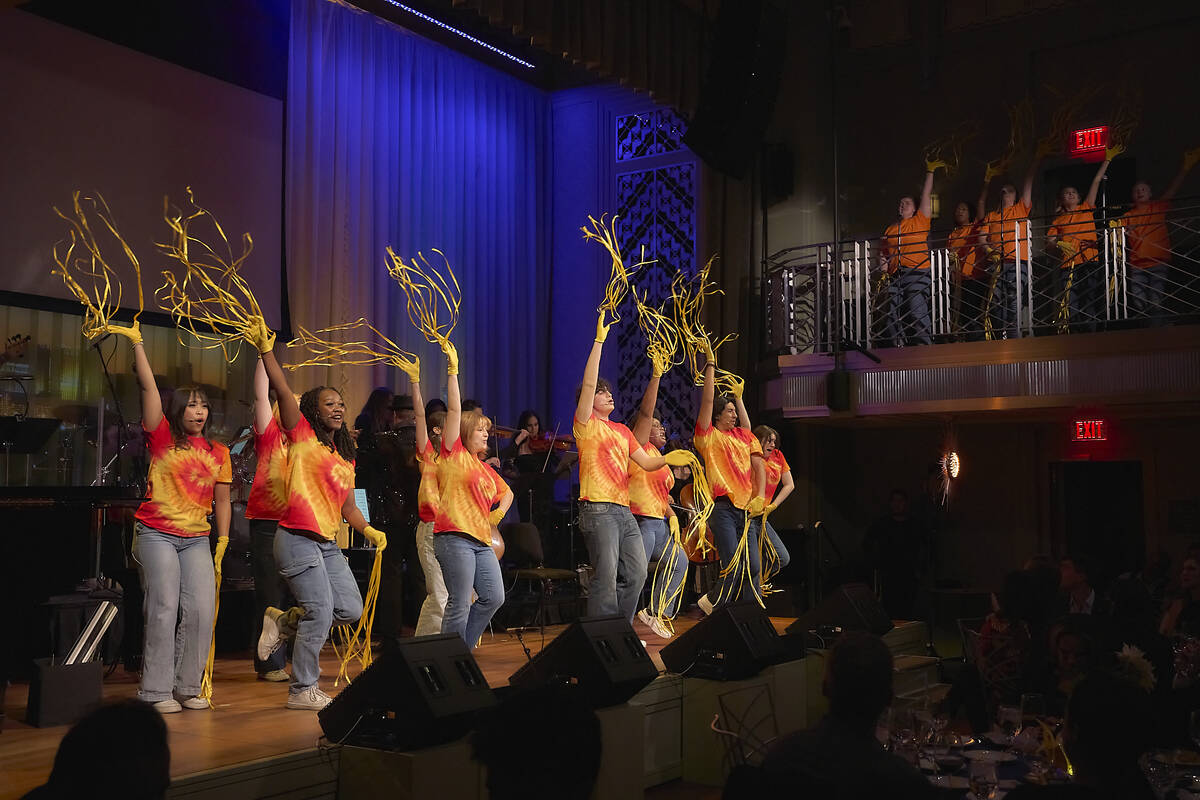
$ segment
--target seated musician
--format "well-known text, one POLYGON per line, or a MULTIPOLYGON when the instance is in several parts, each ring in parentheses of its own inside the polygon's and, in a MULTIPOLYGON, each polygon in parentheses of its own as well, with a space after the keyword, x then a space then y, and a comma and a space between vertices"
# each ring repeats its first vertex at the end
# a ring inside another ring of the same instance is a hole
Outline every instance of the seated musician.
POLYGON ((518 422, 510 442, 500 450, 505 475, 512 478, 516 504, 521 522, 537 522, 553 499, 553 481, 569 470, 577 455, 565 451, 574 444, 572 438, 543 432, 538 413, 528 409, 519 414, 518 422))

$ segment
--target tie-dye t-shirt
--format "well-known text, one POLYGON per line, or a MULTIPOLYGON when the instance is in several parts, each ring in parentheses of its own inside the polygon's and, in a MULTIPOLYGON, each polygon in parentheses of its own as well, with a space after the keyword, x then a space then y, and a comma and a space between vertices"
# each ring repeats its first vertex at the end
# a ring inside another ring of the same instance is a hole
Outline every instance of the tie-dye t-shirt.
POLYGON ((781 480, 783 473, 791 470, 780 449, 776 448, 764 461, 766 479, 764 496, 769 503, 772 499, 781 480))
POLYGON ((289 441, 287 455, 289 500, 286 512, 279 522, 282 527, 313 533, 328 540, 334 540, 341 524, 341 509, 355 484, 354 462, 346 460, 319 440, 307 420, 302 416, 294 429, 285 432, 289 441))
POLYGON ((593 414, 586 423, 574 422, 573 431, 579 453, 580 499, 586 501, 611 503, 629 506, 629 456, 640 447, 627 426, 597 417, 593 414))
POLYGON ((432 441, 427 441, 425 450, 417 454, 417 458, 421 474, 417 497, 419 518, 421 522, 432 522, 436 521, 439 506, 439 493, 437 471, 437 460, 435 451, 432 441))
POLYGON ((761 444, 751 431, 738 426, 727 432, 722 432, 713 425, 702 429, 698 424, 695 430, 694 446, 704 460, 705 470, 714 498, 725 496, 739 509, 745 509, 752 497, 753 491, 753 474, 751 468, 751 454, 762 454, 761 444))
MULTIPOLYGON (((661 519, 667 515, 670 501, 670 491, 674 483, 674 479, 671 468, 667 465, 649 473, 630 459, 628 468, 629 484, 629 505, 631 512, 635 515, 661 519)), ((660 450, 648 442, 642 449, 650 456, 655 458, 661 456, 660 450)))
POLYGON ((488 465, 467 451, 459 438, 448 452, 443 446, 436 468, 439 495, 438 510, 433 533, 458 532, 466 534, 484 544, 491 545, 490 511, 510 490, 502 478, 488 465))
POLYGON ((146 442, 150 457, 146 497, 134 517, 150 528, 163 532, 185 537, 207 536, 211 530, 207 518, 212 510, 215 483, 232 483, 232 473, 229 448, 214 441, 211 445, 202 437, 188 437, 189 448, 176 448, 165 415, 155 429, 146 431, 146 442))
POLYGON ((255 434, 256 469, 246 507, 245 519, 277 520, 283 517, 287 510, 289 499, 287 488, 287 454, 286 439, 276 419, 272 417, 264 432, 255 434))

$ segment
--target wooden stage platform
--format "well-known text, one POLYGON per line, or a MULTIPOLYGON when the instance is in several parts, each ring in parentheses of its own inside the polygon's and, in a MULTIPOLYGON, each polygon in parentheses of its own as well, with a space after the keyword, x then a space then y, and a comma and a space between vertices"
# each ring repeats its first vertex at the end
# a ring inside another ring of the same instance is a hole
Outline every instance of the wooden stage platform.
MULTIPOLYGON (((256 678, 248 652, 243 655, 224 654, 215 661, 213 710, 183 712, 164 716, 170 732, 171 770, 173 781, 238 764, 314 750, 322 734, 315 713, 285 709, 287 683, 266 683, 256 678)), ((5 701, 6 720, 0 738, 0 799, 17 798, 47 779, 58 744, 68 727, 36 728, 24 723, 28 684, 15 684, 9 688, 5 701)), ((474 654, 491 687, 507 686, 509 676, 527 660, 515 635, 510 632, 485 635, 483 644, 474 654)), ((105 700, 128 698, 136 695, 138 676, 118 668, 104 683, 105 700)), ((322 654, 322 688, 333 695, 338 691, 331 685, 338 669, 329 645, 322 654)), ((657 653, 666 643, 635 622, 635 626, 660 670, 664 669, 657 653)), ((544 645, 541 634, 536 630, 523 633, 526 645, 535 656, 544 645)), ((681 632, 696 624, 697 618, 676 619, 676 629, 681 632)), ((547 627, 544 642, 549 643, 566 626, 547 627)), ((773 620, 780 631, 792 620, 780 618, 773 620)))

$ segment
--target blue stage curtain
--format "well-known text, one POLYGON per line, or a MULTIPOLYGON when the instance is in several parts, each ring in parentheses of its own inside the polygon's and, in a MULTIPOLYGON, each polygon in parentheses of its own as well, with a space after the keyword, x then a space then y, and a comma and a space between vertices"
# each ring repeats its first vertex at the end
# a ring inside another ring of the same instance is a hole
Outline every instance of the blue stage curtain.
MULTIPOLYGON (((548 341, 550 107, 547 93, 362 11, 326 0, 293 0, 286 119, 286 271, 291 323, 312 329, 365 316, 403 345, 421 355, 424 395, 444 394, 446 362, 436 347, 423 342, 407 318, 403 294, 385 271, 387 244, 406 257, 440 248, 450 260, 463 289, 462 318, 453 337, 461 356, 464 397, 474 397, 503 424, 512 425, 522 407, 543 408, 547 399, 548 341)), ((349 409, 356 414, 372 385, 387 385, 406 393, 409 381, 395 369, 375 367, 300 370, 296 378, 297 389, 323 382, 344 388, 349 409)))

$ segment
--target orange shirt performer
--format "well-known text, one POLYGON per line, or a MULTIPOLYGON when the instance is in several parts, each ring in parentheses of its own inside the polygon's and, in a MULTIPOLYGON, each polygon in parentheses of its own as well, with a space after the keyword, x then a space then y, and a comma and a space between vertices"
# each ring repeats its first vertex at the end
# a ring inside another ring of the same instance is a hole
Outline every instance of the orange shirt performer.
POLYGON ((1093 330, 1100 319, 1100 300, 1103 287, 1103 267, 1100 263, 1094 209, 1099 187, 1111 160, 1123 150, 1119 146, 1106 150, 1105 159, 1095 174, 1085 198, 1081 202, 1078 190, 1073 186, 1063 186, 1059 193, 1060 214, 1056 216, 1047 232, 1047 248, 1061 255, 1058 286, 1060 308, 1059 323, 1064 332, 1067 326, 1077 330, 1093 330))
POLYGON ((416 636, 440 634, 447 600, 447 589, 437 557, 434 544, 434 529, 439 507, 439 496, 437 466, 447 412, 435 411, 427 417, 420 386, 419 364, 414 363, 406 372, 410 380, 416 427, 416 455, 421 475, 417 496, 419 522, 416 531, 416 549, 424 574, 427 593, 421 607, 415 632, 416 636))
MULTIPOLYGON (((1029 248, 1025 238, 1025 224, 1031 210, 1033 181, 1040 159, 1038 155, 1031 162, 1027 171, 1019 200, 1013 183, 1002 184, 1000 207, 984 216, 982 223, 987 232, 987 247, 992 258, 997 260, 998 277, 986 312, 991 315, 993 329, 998 337, 1015 335, 1019 321, 1017 317, 1017 305, 1024 307, 1030 273, 1029 268, 1029 248), (1017 295, 1017 265, 1020 261, 1020 299, 1017 295)), ((984 204, 990 181, 999 174, 989 164, 981 194, 984 204)))
POLYGON ((599 365, 610 324, 606 324, 606 312, 601 311, 597 322, 595 339, 585 366, 582 383, 578 390, 573 429, 579 452, 580 496, 579 524, 595 571, 589 590, 587 613, 591 616, 619 614, 627 620, 633 621, 647 573, 647 560, 641 531, 630 509, 629 480, 629 460, 651 473, 666 465, 665 459, 647 452, 627 426, 609 419, 615 407, 611 385, 599 377, 599 365))
POLYGON ((1151 187, 1146 181, 1138 181, 1132 188, 1133 207, 1121 218, 1126 228, 1126 261, 1131 268, 1127 274, 1134 315, 1161 319, 1168 312, 1164 304, 1171 258, 1171 244, 1166 219, 1171 201, 1178 192, 1187 174, 1200 160, 1200 148, 1186 152, 1181 168, 1164 193, 1158 199, 1153 198, 1151 187))
MULTIPOLYGON (((286 513, 288 501, 287 478, 287 441, 271 403, 269 382, 263 362, 259 358, 253 381, 255 395, 253 429, 256 466, 245 512, 249 525, 252 569, 256 610, 254 642, 261 637, 262 620, 268 608, 285 608, 292 606, 286 582, 279 573, 274 556, 274 541, 279 522, 286 513)), ((274 682, 291 680, 286 670, 286 648, 279 648, 265 660, 254 659, 255 670, 261 679, 274 682)))
POLYGON ((981 338, 982 325, 981 310, 984 306, 988 285, 987 280, 989 276, 979 259, 980 218, 984 215, 980 211, 973 222, 970 207, 966 201, 957 203, 954 213, 955 227, 947 238, 947 247, 955 264, 959 288, 961 293, 956 309, 955 329, 966 334, 967 338, 981 338))
POLYGON ((885 230, 881 246, 881 257, 886 259, 891 276, 890 295, 890 330, 894 345, 930 343, 930 282, 928 239, 932 209, 932 187, 935 169, 946 167, 942 161, 932 161, 928 163, 919 205, 912 195, 901 196, 898 206, 898 220, 885 230))
POLYGON ((704 386, 694 434, 694 445, 702 457, 715 503, 709 520, 722 569, 716 604, 703 599, 699 606, 707 613, 725 603, 752 596, 758 599, 761 574, 759 541, 761 517, 764 508, 765 470, 761 445, 747 425, 740 427, 741 383, 733 396, 715 398, 715 357, 709 349, 704 370, 704 386), (746 570, 739 567, 743 542, 745 546, 746 570))
POLYGON ((353 499, 355 446, 345 422, 346 405, 339 391, 323 385, 308 390, 297 401, 273 352, 274 336, 262 322, 253 340, 278 401, 280 421, 288 441, 287 466, 288 503, 275 534, 274 551, 276 564, 297 604, 286 612, 278 608, 267 608, 258 645, 258 658, 266 661, 290 634, 295 636, 292 658, 293 673, 286 708, 300 710, 320 710, 332 700, 317 686, 320 675, 319 655, 332 626, 356 622, 363 613, 363 601, 356 582, 335 539, 343 518, 377 548, 387 547, 385 534, 368 525, 353 499))
POLYGON ((139 323, 129 326, 107 325, 107 332, 125 336, 133 343, 135 369, 140 389, 143 426, 150 459, 145 499, 137 511, 133 555, 139 566, 144 593, 145 624, 142 679, 137 695, 163 713, 211 707, 207 699, 199 695, 213 629, 216 596, 215 573, 228 542, 231 513, 230 497, 231 465, 228 448, 209 439, 210 405, 205 392, 196 386, 175 389, 165 410, 142 341, 139 323), (207 517, 211 511, 216 521, 218 542, 215 561, 209 550, 210 527, 207 517))
POLYGON ((504 602, 503 581, 497 557, 492 548, 492 528, 499 524, 514 499, 512 492, 496 471, 482 460, 488 449, 488 438, 491 422, 479 407, 463 413, 458 377, 459 363, 457 350, 447 339, 442 346, 448 360, 448 404, 436 468, 439 498, 433 530, 433 545, 447 592, 441 628, 442 634, 457 633, 471 647, 475 646, 492 617, 504 602))

